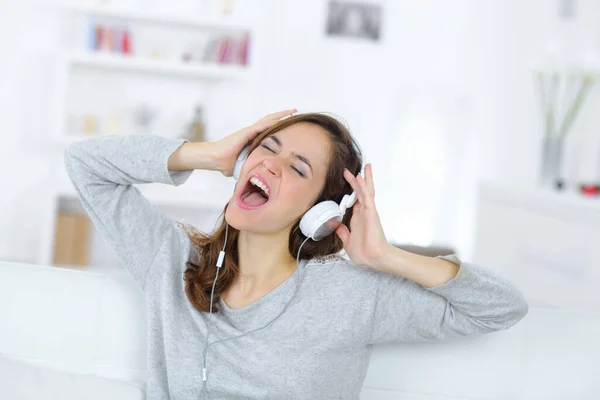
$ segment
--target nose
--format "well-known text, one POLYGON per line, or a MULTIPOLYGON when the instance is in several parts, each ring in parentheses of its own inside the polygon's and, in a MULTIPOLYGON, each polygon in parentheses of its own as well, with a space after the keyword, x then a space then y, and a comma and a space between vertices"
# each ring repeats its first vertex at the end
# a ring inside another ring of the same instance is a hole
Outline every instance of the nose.
POLYGON ((282 161, 277 157, 269 157, 264 160, 263 163, 268 172, 272 175, 276 177, 280 177, 282 165, 282 161))

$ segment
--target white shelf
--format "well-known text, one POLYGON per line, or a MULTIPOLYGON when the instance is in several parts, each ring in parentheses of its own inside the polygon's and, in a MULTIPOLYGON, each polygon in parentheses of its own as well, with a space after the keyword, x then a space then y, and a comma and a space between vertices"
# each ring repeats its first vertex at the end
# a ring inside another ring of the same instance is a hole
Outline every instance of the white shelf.
POLYGON ((578 219, 582 225, 595 224, 600 224, 600 197, 589 197, 571 190, 557 191, 537 186, 529 186, 506 183, 507 182, 480 182, 480 196, 491 204, 498 204, 509 205, 521 209, 527 209, 533 212, 546 213, 550 215, 573 218, 578 219))
MULTIPOLYGON (((147 184, 136 186, 143 195, 152 203, 161 206, 202 210, 221 213, 227 201, 227 195, 230 191, 225 189, 222 185, 212 190, 197 190, 189 188, 181 188, 158 184, 147 184)), ((75 190, 72 186, 63 185, 57 192, 57 197, 72 200, 78 200, 78 196, 75 190)))
MULTIPOLYGON (((168 193, 162 193, 156 190, 142 190, 142 188, 138 186, 138 188, 143 195, 151 202, 157 205, 199 209, 210 211, 221 211, 225 205, 225 201, 221 202, 214 201, 210 194, 204 193, 196 193, 182 189, 178 194, 168 193)), ((75 191, 62 191, 58 197, 73 199, 79 199, 75 191)))
POLYGON ((110 134, 88 134, 82 133, 80 134, 74 133, 64 135, 60 136, 54 138, 54 141, 58 143, 66 146, 72 143, 79 142, 83 140, 101 137, 110 136, 120 136, 120 133, 110 134))
POLYGON ((102 6, 60 5, 56 4, 46 6, 47 9, 59 11, 77 15, 83 15, 101 17, 115 20, 174 26, 208 30, 251 32, 251 28, 226 17, 216 18, 210 18, 170 15, 160 12, 102 6))
POLYGON ((101 134, 96 135, 76 134, 69 134, 71 135, 67 135, 56 138, 59 143, 67 145, 72 143, 81 141, 86 139, 99 137, 102 136, 108 136, 106 135, 99 135, 101 134))
POLYGON ((80 67, 88 67, 98 69, 167 75, 181 77, 201 79, 234 80, 245 78, 249 73, 247 67, 237 65, 217 64, 186 63, 181 61, 173 61, 158 59, 143 58, 139 57, 114 54, 87 52, 75 52, 64 55, 65 60, 69 66, 80 67))

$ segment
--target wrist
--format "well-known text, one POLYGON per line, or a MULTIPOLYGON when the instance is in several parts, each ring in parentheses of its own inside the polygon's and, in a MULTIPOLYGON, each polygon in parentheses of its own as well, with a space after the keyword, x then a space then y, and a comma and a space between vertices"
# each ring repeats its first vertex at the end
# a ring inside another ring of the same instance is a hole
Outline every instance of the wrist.
POLYGON ((397 253, 399 249, 395 247, 389 243, 386 243, 378 254, 374 256, 369 264, 370 267, 377 270, 390 273, 393 269, 394 262, 397 258, 397 253))
POLYGON ((218 165, 211 142, 184 142, 170 157, 168 166, 170 170, 194 170, 198 169, 211 170, 217 170, 218 165))
POLYGON ((208 170, 221 172, 222 170, 221 163, 217 155, 215 147, 214 142, 198 142, 193 144, 196 146, 195 151, 196 169, 208 170))
POLYGON ((460 267, 452 262, 444 260, 413 253, 391 246, 385 252, 376 267, 379 271, 390 273, 417 283, 426 288, 432 288, 448 282, 457 276, 460 267))

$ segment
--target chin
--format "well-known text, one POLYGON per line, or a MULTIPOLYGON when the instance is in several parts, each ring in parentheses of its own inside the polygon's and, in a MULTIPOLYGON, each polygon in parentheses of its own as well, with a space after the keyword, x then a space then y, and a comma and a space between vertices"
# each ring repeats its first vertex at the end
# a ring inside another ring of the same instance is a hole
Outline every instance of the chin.
POLYGON ((251 212, 239 208, 234 204, 230 204, 225 213, 225 219, 228 224, 239 231, 267 234, 276 233, 286 228, 280 226, 281 219, 268 214, 257 212, 258 210, 251 212))
POLYGON ((265 217, 259 213, 247 211, 239 208, 232 200, 226 210, 225 217, 226 222, 232 227, 240 231, 250 231, 257 232, 256 228, 259 226, 264 226, 265 217))

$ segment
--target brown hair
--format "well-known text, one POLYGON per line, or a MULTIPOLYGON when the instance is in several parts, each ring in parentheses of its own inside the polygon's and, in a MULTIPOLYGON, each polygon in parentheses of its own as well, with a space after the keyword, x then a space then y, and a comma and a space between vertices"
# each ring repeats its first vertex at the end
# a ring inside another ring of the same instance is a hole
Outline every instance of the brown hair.
MULTIPOLYGON (((339 203, 345 194, 351 193, 352 189, 343 176, 344 167, 355 175, 360 172, 362 165, 362 153, 346 127, 335 118, 322 113, 309 113, 296 115, 281 121, 260 134, 252 141, 250 147, 252 152, 268 136, 296 123, 309 123, 319 126, 328 133, 332 144, 328 172, 323 186, 315 204, 328 199, 339 203)), ((223 210, 221 226, 212 234, 208 235, 186 225, 183 226, 199 254, 198 264, 188 261, 184 276, 186 284, 185 290, 188 298, 193 306, 200 311, 209 312, 211 293, 216 271, 217 260, 225 240, 226 221, 224 217, 227 206, 223 210)), ((215 286, 213 300, 213 312, 218 312, 220 296, 232 283, 238 274, 238 252, 237 239, 240 232, 229 225, 225 251, 226 255, 215 286)), ((334 233, 319 241, 308 240, 302 247, 300 259, 309 259, 339 252, 343 247, 340 238, 334 233)), ((289 244, 289 251, 295 260, 301 245, 306 238, 299 229, 300 218, 290 231, 289 244)), ((352 209, 348 209, 342 222, 349 228, 349 222, 352 216, 352 209)))

